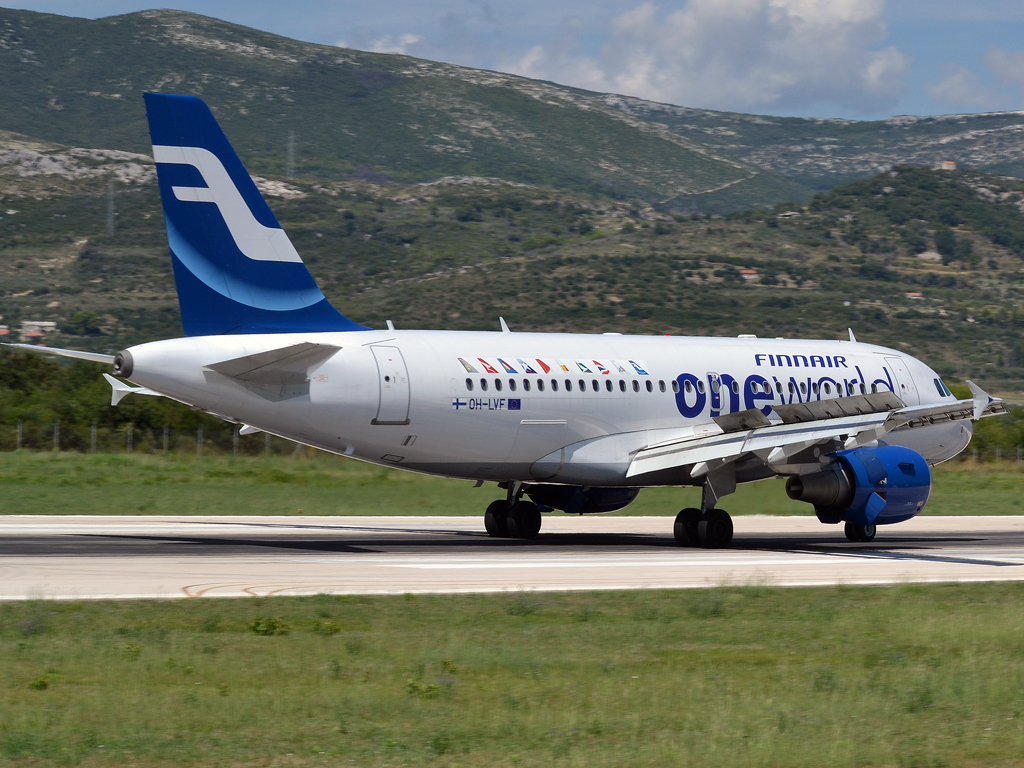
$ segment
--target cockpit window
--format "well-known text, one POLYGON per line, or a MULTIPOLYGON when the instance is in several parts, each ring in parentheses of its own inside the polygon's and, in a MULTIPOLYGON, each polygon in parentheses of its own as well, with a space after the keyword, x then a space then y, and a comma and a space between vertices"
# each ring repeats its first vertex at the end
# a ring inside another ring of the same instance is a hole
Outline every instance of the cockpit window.
POLYGON ((938 378, 934 378, 933 382, 941 398, 946 396, 946 395, 942 384, 938 378))

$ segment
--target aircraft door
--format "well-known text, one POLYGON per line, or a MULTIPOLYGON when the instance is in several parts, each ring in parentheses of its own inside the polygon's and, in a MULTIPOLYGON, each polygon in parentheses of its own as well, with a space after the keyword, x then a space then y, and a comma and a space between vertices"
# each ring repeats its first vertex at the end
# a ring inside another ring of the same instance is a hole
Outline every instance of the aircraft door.
POLYGON ((398 347, 384 346, 371 346, 379 373, 380 397, 377 415, 371 423, 375 425, 403 425, 409 423, 410 390, 407 369, 402 355, 398 347))
POLYGON ((899 357, 886 357, 885 360, 893 377, 897 395, 907 405, 916 405, 920 403, 920 397, 914 381, 903 359, 899 357))
POLYGON ((720 415, 722 407, 722 383, 721 378, 718 373, 712 372, 707 372, 707 378, 709 389, 709 398, 711 414, 712 417, 720 415))

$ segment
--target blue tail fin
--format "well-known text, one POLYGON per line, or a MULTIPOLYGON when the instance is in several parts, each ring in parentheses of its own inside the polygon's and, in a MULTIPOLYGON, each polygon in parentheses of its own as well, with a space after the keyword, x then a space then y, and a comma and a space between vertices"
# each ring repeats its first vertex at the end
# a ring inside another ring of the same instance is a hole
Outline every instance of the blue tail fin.
POLYGON ((187 335, 312 332, 368 330, 339 314, 327 301, 229 143, 206 104, 197 97, 146 93, 145 99, 182 318, 187 335))

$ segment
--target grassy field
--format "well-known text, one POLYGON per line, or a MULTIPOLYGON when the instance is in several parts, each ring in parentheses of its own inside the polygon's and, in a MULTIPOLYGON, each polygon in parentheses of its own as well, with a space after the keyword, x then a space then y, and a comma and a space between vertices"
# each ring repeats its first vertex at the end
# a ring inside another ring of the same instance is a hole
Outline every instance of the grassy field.
MULTIPOLYGON (((0 514, 34 514, 383 515, 481 515, 489 502, 505 493, 491 484, 475 489, 472 482, 429 477, 375 466, 311 451, 300 456, 251 457, 171 455, 97 455, 24 451, 0 454, 0 514)), ((942 465, 935 470, 933 494, 924 514, 950 515, 993 514, 1024 514, 1021 490, 1024 469, 1014 462, 975 463, 968 461, 942 465)), ((735 495, 727 497, 722 506, 732 514, 812 514, 810 506, 788 499, 781 479, 741 485, 735 495)), ((644 490, 636 501, 618 515, 674 515, 681 507, 699 505, 699 488, 655 488, 644 490)))
POLYGON ((745 766, 1018 766, 1024 750, 1024 585, 995 585, 805 589, 725 588, 687 592, 345 598, 329 597, 157 602, 29 603, 0 605, 0 761, 7 765, 260 766, 388 765, 745 766))

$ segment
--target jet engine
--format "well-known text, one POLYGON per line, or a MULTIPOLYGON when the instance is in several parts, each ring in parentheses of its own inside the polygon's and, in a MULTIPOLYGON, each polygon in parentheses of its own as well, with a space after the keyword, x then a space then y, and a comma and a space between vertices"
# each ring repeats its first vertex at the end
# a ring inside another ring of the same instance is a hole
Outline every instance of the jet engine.
POLYGON ((925 459, 914 450, 899 446, 882 446, 874 448, 862 448, 837 452, 834 460, 819 472, 787 479, 786 490, 790 498, 812 504, 820 521, 824 523, 848 522, 857 525, 881 525, 901 522, 918 514, 929 500, 931 489, 931 472, 925 459))
POLYGON ((615 488, 550 485, 529 485, 524 489, 534 503, 543 508, 561 510, 569 514, 588 514, 614 511, 628 506, 639 494, 640 488, 615 488))

